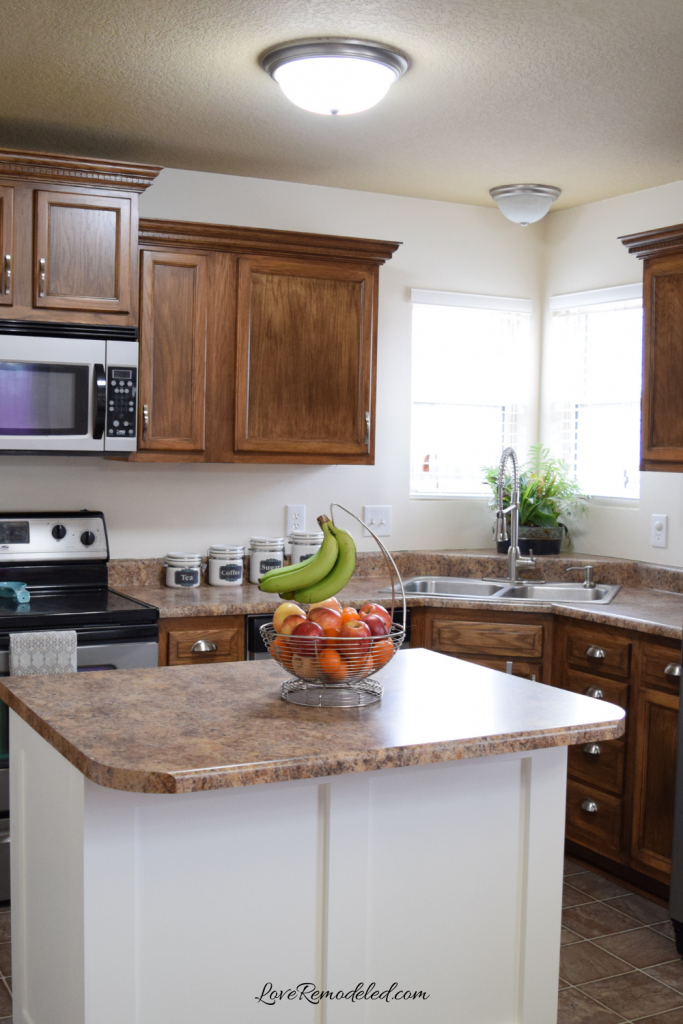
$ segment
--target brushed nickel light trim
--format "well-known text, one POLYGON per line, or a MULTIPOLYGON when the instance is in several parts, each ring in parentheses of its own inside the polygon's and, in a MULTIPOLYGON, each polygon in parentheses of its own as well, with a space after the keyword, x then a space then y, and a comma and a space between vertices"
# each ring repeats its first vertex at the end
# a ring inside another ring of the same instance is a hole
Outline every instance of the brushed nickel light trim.
POLYGON ((493 188, 489 190, 490 196, 495 200, 504 216, 521 226, 527 226, 540 220, 546 215, 552 204, 561 194, 561 189, 557 187, 538 184, 513 184, 493 188))

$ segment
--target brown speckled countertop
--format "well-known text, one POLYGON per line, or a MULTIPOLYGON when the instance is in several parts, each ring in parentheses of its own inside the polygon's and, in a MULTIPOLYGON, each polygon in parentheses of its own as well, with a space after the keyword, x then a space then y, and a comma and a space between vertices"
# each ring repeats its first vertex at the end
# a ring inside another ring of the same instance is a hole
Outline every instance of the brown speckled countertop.
MULTIPOLYGON (((533 614, 550 613, 597 623, 624 627, 654 635, 680 640, 683 632, 683 594, 641 587, 623 586, 609 605, 569 605, 564 603, 453 599, 421 595, 407 597, 408 607, 430 607, 482 609, 533 614)), ((242 587, 221 588, 204 585, 196 589, 179 590, 158 586, 115 586, 120 592, 158 607, 162 618, 263 613, 272 613, 280 602, 279 596, 263 594, 255 585, 248 584, 242 587)), ((378 601, 388 606, 391 602, 379 590, 390 583, 388 577, 374 576, 370 577, 355 577, 339 595, 341 603, 359 607, 367 601, 378 601)), ((608 582, 599 573, 597 581, 608 582)))
POLYGON ((89 779, 101 785, 126 791, 164 793, 189 792, 405 766, 610 739, 624 734, 624 711, 617 706, 419 649, 399 653, 378 676, 385 686, 383 701, 362 709, 303 708, 281 701, 278 685, 287 675, 275 662, 267 661, 151 669, 110 672, 1 678, 0 698, 89 779))

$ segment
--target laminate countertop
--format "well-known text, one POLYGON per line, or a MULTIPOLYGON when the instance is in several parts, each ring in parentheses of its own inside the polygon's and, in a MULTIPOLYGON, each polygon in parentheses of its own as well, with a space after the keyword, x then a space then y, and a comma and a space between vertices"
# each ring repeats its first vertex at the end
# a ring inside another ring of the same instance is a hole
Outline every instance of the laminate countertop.
POLYGON ((623 735, 625 711, 615 705, 484 668, 426 650, 401 651, 377 676, 385 686, 382 701, 364 708, 342 709, 298 707, 280 699, 280 684, 288 674, 273 661, 264 661, 0 679, 0 698, 92 782, 114 789, 150 793, 190 792, 406 766, 611 739, 623 735))
MULTIPOLYGON (((513 612, 528 614, 550 613, 581 620, 632 629, 640 632, 681 640, 683 629, 683 594, 639 586, 625 585, 609 605, 571 604, 566 603, 454 599, 422 595, 407 596, 407 607, 431 607, 513 612)), ((152 586, 114 585, 118 592, 159 607, 160 618, 169 618, 272 613, 281 601, 278 595, 263 594, 255 585, 222 588, 203 585, 195 589, 171 589, 162 585, 152 586)), ((359 607, 370 600, 390 606, 388 596, 379 592, 390 583, 388 576, 354 577, 338 596, 343 605, 359 607)), ((619 582, 613 578, 604 582, 619 582)))

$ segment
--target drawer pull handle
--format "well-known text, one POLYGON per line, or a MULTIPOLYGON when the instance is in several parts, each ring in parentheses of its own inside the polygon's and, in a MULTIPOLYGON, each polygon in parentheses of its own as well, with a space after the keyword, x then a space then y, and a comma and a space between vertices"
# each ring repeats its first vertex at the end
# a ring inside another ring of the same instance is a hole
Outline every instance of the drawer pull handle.
POLYGON ((143 416, 143 441, 147 441, 149 422, 149 407, 147 404, 143 404, 142 410, 143 416))
POLYGON ((598 700, 604 699, 604 695, 603 691, 599 688, 594 686, 590 686, 584 690, 584 695, 591 697, 598 700))
POLYGON ((46 291, 46 258, 39 258, 39 297, 45 297, 46 291))
POLYGON ((583 746, 584 753, 595 756, 599 756, 601 753, 600 745, 596 743, 588 743, 583 746))
POLYGON ((590 646, 586 651, 586 656, 597 659, 604 659, 606 655, 604 650, 600 647, 594 646, 590 646))
POLYGON ((191 648, 191 653, 211 653, 217 651, 217 646, 215 642, 202 639, 194 643, 191 648))
POLYGON ((12 275, 11 266, 11 254, 7 254, 5 257, 5 294, 8 295, 11 293, 11 273, 12 275))
POLYGON ((584 799, 580 805, 581 809, 589 813, 594 814, 598 812, 598 805, 594 800, 590 799, 584 799))
POLYGON ((681 667, 680 663, 670 663, 664 668, 663 673, 668 676, 676 677, 680 677, 681 673, 681 667))

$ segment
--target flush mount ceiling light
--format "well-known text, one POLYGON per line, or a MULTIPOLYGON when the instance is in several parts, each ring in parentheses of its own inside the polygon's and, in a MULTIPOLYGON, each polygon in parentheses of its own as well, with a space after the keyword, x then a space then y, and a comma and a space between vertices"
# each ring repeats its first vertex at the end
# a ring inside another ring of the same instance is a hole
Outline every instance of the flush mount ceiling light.
POLYGON ((500 210, 507 219, 522 226, 527 226, 540 220, 547 214, 552 204, 561 195, 561 188, 536 184, 516 184, 492 188, 489 193, 499 206, 500 210))
POLYGON ((261 55, 260 64, 280 86, 290 101, 307 111, 327 115, 344 115, 364 111, 377 104, 385 95, 390 87, 408 68, 409 62, 406 56, 381 44, 360 40, 340 38, 321 38, 294 41, 271 48, 261 55))

